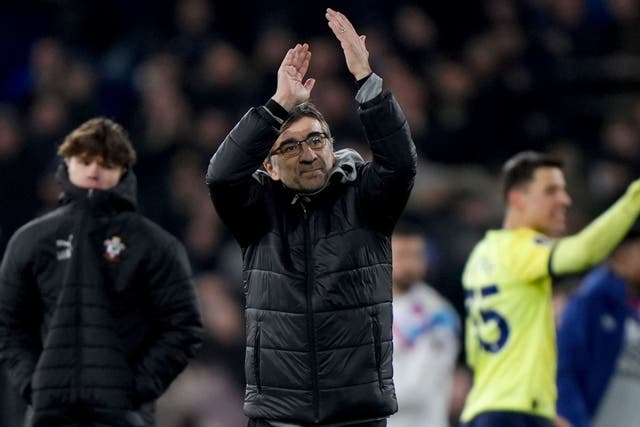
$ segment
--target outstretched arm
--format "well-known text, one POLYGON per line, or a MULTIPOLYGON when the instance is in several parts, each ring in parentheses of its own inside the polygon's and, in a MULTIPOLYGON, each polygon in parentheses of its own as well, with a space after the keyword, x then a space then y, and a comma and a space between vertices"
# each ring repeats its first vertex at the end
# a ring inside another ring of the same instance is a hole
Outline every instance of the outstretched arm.
POLYGON ((640 180, 636 180, 629 187, 624 195, 607 210, 579 233, 559 240, 553 250, 550 265, 550 272, 555 275, 561 275, 583 271, 603 260, 620 242, 632 226, 640 213, 640 180))

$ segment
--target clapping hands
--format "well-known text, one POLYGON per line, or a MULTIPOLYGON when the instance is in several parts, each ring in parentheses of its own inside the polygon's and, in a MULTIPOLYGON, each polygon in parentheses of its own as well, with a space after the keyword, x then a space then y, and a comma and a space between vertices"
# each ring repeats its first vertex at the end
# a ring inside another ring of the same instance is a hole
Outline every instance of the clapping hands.
MULTIPOLYGON (((308 100, 315 83, 315 79, 305 77, 309 67, 311 56, 308 43, 300 44, 298 43, 287 52, 278 70, 277 77, 277 89, 272 99, 289 112, 297 105, 308 100)), ((369 62, 369 53, 365 44, 366 36, 358 34, 352 24, 343 14, 332 9, 328 8, 325 15, 329 26, 340 43, 344 54, 347 67, 357 81, 367 76, 372 72, 369 62)))

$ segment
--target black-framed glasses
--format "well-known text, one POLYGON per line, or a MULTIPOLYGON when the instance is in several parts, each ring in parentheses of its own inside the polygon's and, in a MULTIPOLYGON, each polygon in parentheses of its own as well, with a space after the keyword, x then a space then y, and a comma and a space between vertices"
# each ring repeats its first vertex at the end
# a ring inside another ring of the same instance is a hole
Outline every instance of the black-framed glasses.
POLYGON ((324 148, 328 140, 332 139, 324 133, 316 132, 309 134, 304 140, 288 139, 282 142, 279 147, 271 151, 270 155, 281 155, 285 158, 290 158, 298 156, 302 153, 302 144, 305 143, 314 151, 319 151, 324 148))

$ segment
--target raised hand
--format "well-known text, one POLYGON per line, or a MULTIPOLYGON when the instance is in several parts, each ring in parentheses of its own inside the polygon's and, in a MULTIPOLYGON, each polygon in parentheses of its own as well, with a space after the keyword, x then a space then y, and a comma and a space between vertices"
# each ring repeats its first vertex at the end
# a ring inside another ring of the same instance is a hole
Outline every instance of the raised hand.
POLYGON ((302 81, 306 74, 308 69, 311 56, 308 44, 298 44, 287 52, 278 70, 277 77, 277 87, 276 92, 272 99, 277 102, 288 111, 297 105, 309 99, 311 92, 315 83, 315 79, 311 78, 307 79, 304 83, 302 81))
POLYGON ((341 13, 329 8, 328 7, 325 15, 329 26, 340 43, 344 53, 348 69, 357 81, 372 73, 369 61, 369 53, 365 44, 366 36, 358 34, 349 20, 341 13))

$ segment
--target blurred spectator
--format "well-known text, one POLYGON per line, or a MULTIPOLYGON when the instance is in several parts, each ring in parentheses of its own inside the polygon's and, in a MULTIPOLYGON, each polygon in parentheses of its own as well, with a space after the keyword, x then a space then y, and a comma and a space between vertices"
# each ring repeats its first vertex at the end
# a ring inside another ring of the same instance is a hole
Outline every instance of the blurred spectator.
POLYGON ((425 12, 423 9, 415 5, 408 5, 399 7, 394 16, 393 29, 394 35, 401 55, 412 68, 416 72, 420 72, 423 66, 431 62, 434 58, 437 52, 436 45, 438 33, 433 21, 425 12))
POLYGON ((290 46, 295 44, 295 39, 296 35, 282 24, 278 25, 267 22, 259 33, 252 53, 251 62, 253 65, 253 73, 252 77, 255 81, 252 98, 254 103, 260 102, 261 99, 266 99, 272 94, 273 88, 272 78, 273 70, 277 70, 284 54, 286 53, 290 46))
POLYGON ((200 62, 197 66, 193 81, 189 82, 189 90, 195 106, 199 108, 213 107, 224 108, 237 114, 246 103, 249 92, 253 87, 249 71, 245 64, 244 55, 233 45, 226 42, 218 41, 207 46, 200 62))
POLYGON ((182 89, 181 73, 182 73, 181 65, 175 56, 165 53, 159 53, 149 58, 137 68, 137 86, 141 96, 141 106, 138 125, 136 131, 139 136, 141 156, 168 152, 185 141, 190 129, 190 107, 182 89))
POLYGON ((228 111, 222 108, 206 108, 198 113, 195 118, 194 127, 194 134, 191 139, 191 142, 200 153, 202 158, 206 158, 204 153, 209 153, 216 150, 220 142, 230 130, 233 124, 228 111))
POLYGON ((419 77, 400 57, 393 55, 387 55, 381 66, 382 72, 390 76, 385 80, 389 89, 393 91, 399 101, 403 106, 407 119, 412 130, 412 134, 418 150, 424 151, 426 145, 431 142, 428 140, 429 122, 428 116, 423 113, 428 110, 429 95, 425 86, 419 77))
POLYGON ((65 99, 59 94, 52 92, 39 94, 33 101, 28 112, 27 131, 27 142, 36 162, 36 167, 42 172, 56 160, 56 150, 69 126, 69 114, 65 99))
POLYGON ((31 158, 31 154, 27 149, 19 115, 11 108, 7 106, 0 106, 0 168, 3 172, 3 177, 0 181, 0 199, 5 200, 7 204, 0 212, 0 253, 4 252, 5 247, 11 234, 38 208, 38 201, 34 196, 37 178, 34 160, 31 158))
POLYGON ((589 176, 590 187, 597 198, 596 202, 601 205, 610 203, 615 197, 623 192, 628 182, 637 176, 637 171, 640 164, 640 131, 631 121, 616 115, 612 120, 604 124, 602 128, 598 157, 594 158, 591 163, 592 172, 589 176))
POLYGON ((215 4, 207 0, 179 0, 175 2, 175 32, 167 43, 169 50, 179 57, 181 61, 185 66, 190 67, 194 66, 200 61, 207 46, 214 38, 212 31, 212 26, 215 15, 215 4))
POLYGON ((24 95, 36 96, 43 93, 56 92, 63 92, 63 85, 66 80, 67 74, 67 56, 64 48, 56 38, 47 37, 42 39, 35 43, 31 51, 29 77, 30 75, 31 83, 30 93, 24 95))
POLYGON ((406 220, 397 225, 392 236, 393 270, 393 341, 394 347, 393 360, 394 380, 398 402, 398 412, 390 417, 388 423, 389 427, 413 427, 421 425, 433 427, 447 427, 449 423, 449 409, 453 373, 460 345, 459 339, 460 322, 457 314, 450 304, 431 287, 424 280, 428 267, 427 242, 424 236, 417 226, 406 220))
POLYGON ((558 413, 571 422, 573 427, 629 427, 640 426, 640 421, 637 415, 637 397, 640 393, 640 262, 640 235, 636 231, 614 252, 610 263, 595 269, 587 275, 574 297, 569 300, 558 331, 558 413))
POLYGON ((64 93, 69 111, 69 122, 74 123, 83 122, 96 115, 98 111, 96 88, 98 78, 94 71, 87 63, 79 61, 74 61, 69 64, 67 75, 64 80, 64 93))

